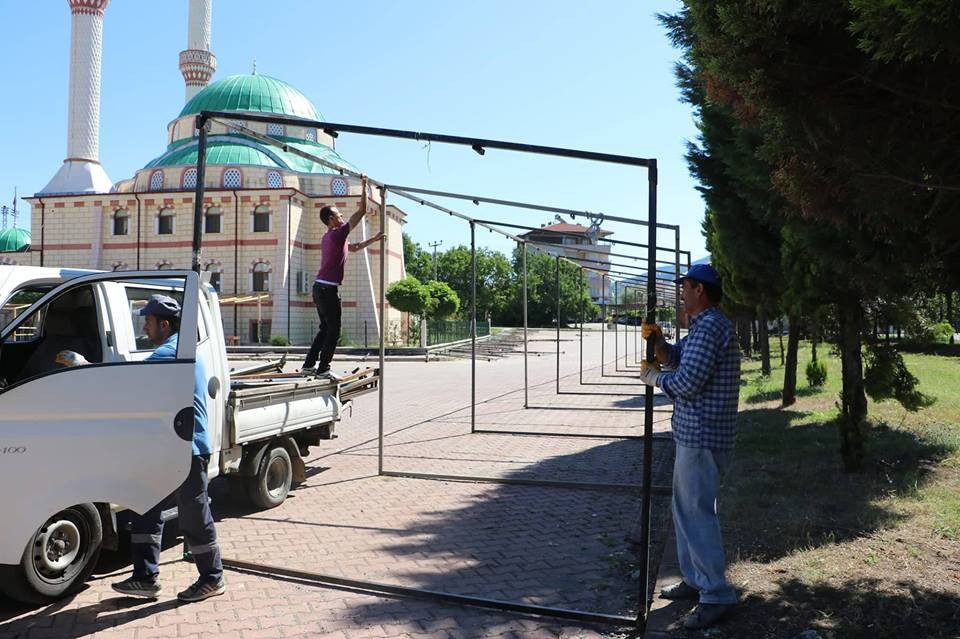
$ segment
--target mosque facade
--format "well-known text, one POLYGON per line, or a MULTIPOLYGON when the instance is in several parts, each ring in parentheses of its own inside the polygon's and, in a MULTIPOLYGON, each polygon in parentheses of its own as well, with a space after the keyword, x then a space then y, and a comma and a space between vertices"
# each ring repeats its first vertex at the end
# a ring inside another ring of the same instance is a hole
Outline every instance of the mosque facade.
MULTIPOLYGON (((99 45, 102 17, 110 0, 68 0, 72 13, 72 33, 68 157, 47 187, 27 200, 32 206, 32 264, 115 270, 187 269, 191 267, 198 142, 195 117, 202 110, 231 112, 229 122, 211 122, 205 161, 201 267, 221 294, 224 328, 229 340, 241 344, 264 342, 279 334, 295 344, 308 344, 317 328, 317 317, 310 293, 321 258, 320 241, 326 229, 318 217, 321 207, 335 204, 347 218, 359 207, 362 195, 361 181, 328 167, 327 163, 360 172, 337 154, 334 139, 317 127, 271 124, 246 120, 245 115, 274 115, 322 122, 322 115, 305 95, 283 80, 256 74, 230 76, 210 83, 217 61, 209 49, 212 0, 189 0, 188 49, 180 53, 180 67, 185 80, 187 103, 167 127, 167 149, 130 177, 104 187, 106 175, 97 158, 98 148, 89 141, 99 137, 99 96, 99 45), (287 145, 282 148, 243 134, 244 128, 287 145), (320 164, 288 151, 293 148, 324 160, 320 164)), ((341 292, 343 303, 343 343, 375 346, 383 318, 389 336, 400 327, 400 312, 387 307, 384 318, 378 317, 380 263, 384 260, 387 286, 404 276, 401 230, 405 215, 400 209, 388 205, 384 226, 387 236, 385 256, 377 243, 349 257, 341 292)), ((377 190, 367 192, 369 215, 349 236, 355 243, 381 230, 377 190)))

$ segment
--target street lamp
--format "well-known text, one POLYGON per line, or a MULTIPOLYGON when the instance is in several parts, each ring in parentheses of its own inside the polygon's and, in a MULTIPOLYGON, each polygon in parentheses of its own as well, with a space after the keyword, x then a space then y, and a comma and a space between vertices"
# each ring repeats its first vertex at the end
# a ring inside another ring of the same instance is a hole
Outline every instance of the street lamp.
POLYGON ((434 243, 430 243, 427 245, 433 249, 433 280, 437 282, 437 261, 436 256, 437 246, 442 245, 442 240, 434 243))

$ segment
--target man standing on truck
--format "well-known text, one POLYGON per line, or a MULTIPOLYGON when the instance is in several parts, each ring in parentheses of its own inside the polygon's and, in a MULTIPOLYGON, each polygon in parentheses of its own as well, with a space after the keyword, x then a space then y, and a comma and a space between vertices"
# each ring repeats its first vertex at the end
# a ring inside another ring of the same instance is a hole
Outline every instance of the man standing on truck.
POLYGON ((348 243, 347 238, 351 230, 359 224, 367 213, 367 181, 365 177, 361 179, 362 190, 360 207, 346 222, 336 206, 324 206, 320 212, 321 220, 328 229, 321 241, 321 264, 312 289, 312 295, 319 317, 319 328, 304 362, 303 371, 308 371, 316 366, 316 375, 331 375, 330 366, 341 331, 341 301, 338 289, 343 280, 347 251, 356 252, 379 240, 385 235, 381 232, 366 240, 356 243, 348 243))
MULTIPOLYGON (((211 453, 211 445, 207 427, 207 377, 202 361, 197 357, 195 368, 194 427, 191 467, 187 478, 175 493, 180 528, 192 553, 200 576, 194 584, 178 594, 178 599, 185 602, 199 601, 225 593, 222 564, 207 492, 208 480, 207 469, 211 453)), ((133 576, 123 581, 111 585, 114 590, 125 595, 156 598, 161 590, 158 578, 163 526, 162 505, 158 504, 141 516, 135 516, 133 521, 132 542, 133 576)), ((173 298, 162 295, 154 295, 140 312, 145 318, 144 330, 148 338, 158 347, 146 360, 175 359, 177 353, 181 306, 173 298)))

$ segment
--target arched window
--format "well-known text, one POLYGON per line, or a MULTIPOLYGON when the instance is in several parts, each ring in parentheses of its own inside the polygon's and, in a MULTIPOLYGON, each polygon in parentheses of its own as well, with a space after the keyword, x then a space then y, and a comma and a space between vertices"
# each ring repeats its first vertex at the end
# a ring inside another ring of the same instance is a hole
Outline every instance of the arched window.
POLYGON ((129 211, 125 208, 119 208, 114 212, 113 221, 113 236, 125 236, 129 234, 129 211))
POLYGON ((255 292, 269 292, 269 277, 271 268, 269 264, 264 262, 257 262, 252 269, 252 290, 255 292))
POLYGON ((304 134, 304 136, 307 141, 313 142, 317 142, 317 133, 316 129, 310 128, 306 128, 304 134))
POLYGON ((128 269, 128 264, 123 260, 113 262, 112 267, 112 271, 123 271, 128 269))
POLYGON ((157 191, 162 190, 164 183, 164 176, 162 170, 157 170, 152 173, 150 178, 149 187, 151 191, 157 191))
POLYGON ((267 184, 268 188, 283 188, 283 182, 281 174, 277 171, 272 170, 267 172, 267 184))
POLYGON ((331 179, 331 194, 335 196, 346 196, 348 193, 348 185, 346 179, 339 177, 331 179))
POLYGON ((172 263, 166 260, 157 263, 157 270, 171 270, 175 267, 172 263))
POLYGON ((157 233, 161 235, 172 235, 175 231, 175 211, 171 208, 164 208, 159 211, 157 219, 157 233))
POLYGON ((204 233, 222 233, 222 209, 217 206, 211 206, 206 209, 204 220, 204 233))
POLYGON ((206 265, 205 270, 211 273, 210 278, 210 283, 218 293, 222 291, 222 264, 212 261, 206 265))
POLYGON ((231 120, 227 128, 228 133, 241 133, 240 127, 244 127, 244 121, 240 120, 231 120))
POLYGON ((268 123, 266 129, 267 135, 276 137, 280 137, 284 136, 284 126, 280 124, 276 123, 268 123))
POLYGON ((183 172, 181 186, 185 189, 192 189, 196 188, 197 182, 197 172, 196 168, 188 168, 183 172))
POLYGON ((255 208, 252 217, 252 222, 253 232, 269 232, 271 224, 270 223, 271 214, 269 206, 260 205, 255 208))
POLYGON ((242 187, 242 174, 240 170, 235 168, 231 168, 224 171, 223 176, 223 186, 226 188, 238 188, 242 187))

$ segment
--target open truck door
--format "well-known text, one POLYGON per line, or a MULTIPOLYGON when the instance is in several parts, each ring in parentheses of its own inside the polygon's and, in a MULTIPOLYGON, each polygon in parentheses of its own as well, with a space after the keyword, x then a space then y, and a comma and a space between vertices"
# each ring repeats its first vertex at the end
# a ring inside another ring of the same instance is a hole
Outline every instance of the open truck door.
POLYGON ((18 600, 47 602, 78 588, 94 568, 102 540, 102 520, 113 503, 142 514, 174 491, 186 478, 190 469, 199 282, 193 271, 99 273, 70 279, 41 297, 0 332, 0 483, 0 516, 4 521, 0 537, 0 589, 18 600), (181 327, 176 359, 153 361, 109 361, 103 356, 112 344, 106 314, 138 310, 108 308, 98 292, 106 282, 130 280, 160 286, 181 297, 181 327), (60 356, 65 351, 81 354, 81 359, 60 356))

